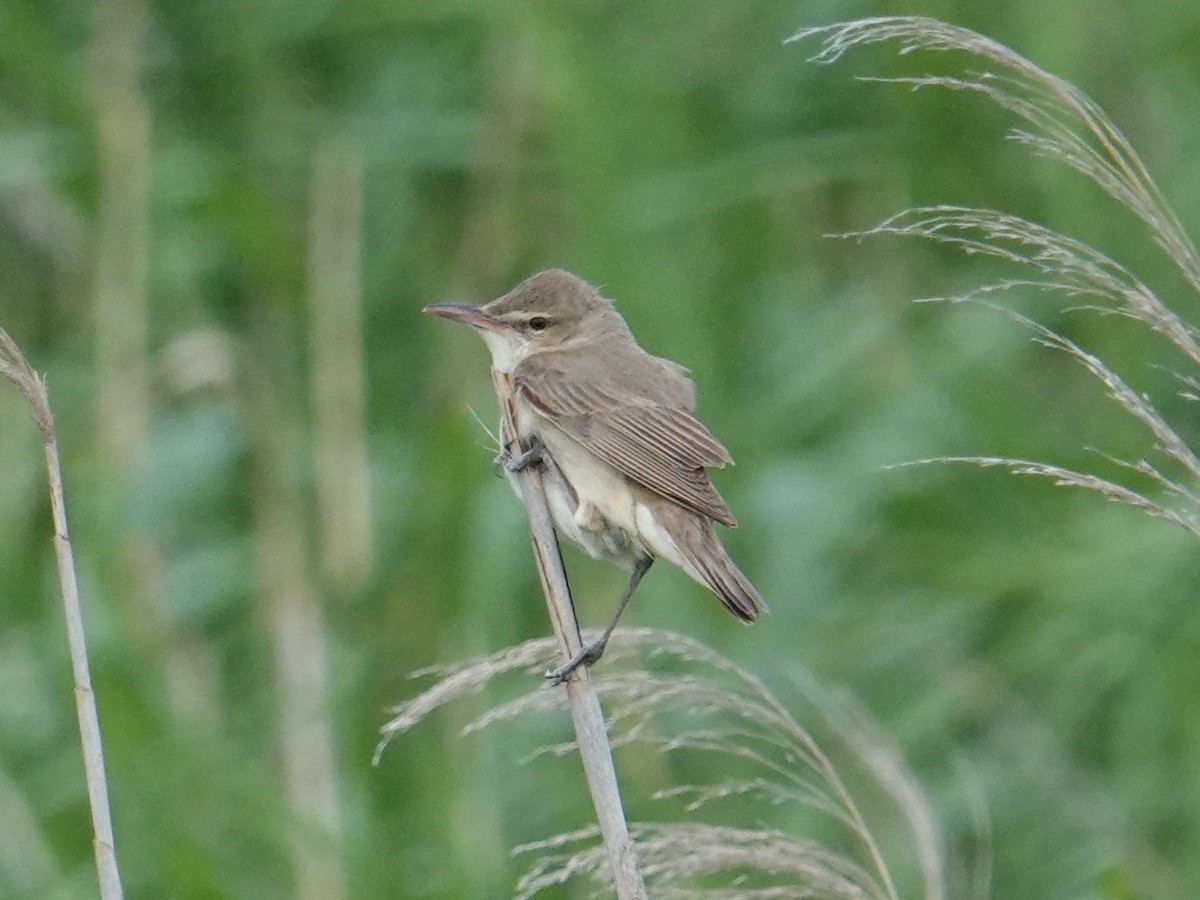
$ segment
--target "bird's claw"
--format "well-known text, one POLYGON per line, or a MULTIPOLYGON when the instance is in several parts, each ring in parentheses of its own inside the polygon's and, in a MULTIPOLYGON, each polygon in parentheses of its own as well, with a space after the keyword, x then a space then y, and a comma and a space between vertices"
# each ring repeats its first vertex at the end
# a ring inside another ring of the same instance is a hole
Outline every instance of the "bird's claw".
POLYGON ((546 672, 545 677, 552 685, 563 685, 580 666, 589 668, 601 658, 605 648, 606 640, 603 639, 584 645, 572 658, 562 665, 546 672))
POLYGON ((514 455, 506 445, 493 459, 493 467, 499 472, 503 470, 514 474, 540 462, 543 458, 545 451, 544 444, 535 437, 529 449, 514 455))

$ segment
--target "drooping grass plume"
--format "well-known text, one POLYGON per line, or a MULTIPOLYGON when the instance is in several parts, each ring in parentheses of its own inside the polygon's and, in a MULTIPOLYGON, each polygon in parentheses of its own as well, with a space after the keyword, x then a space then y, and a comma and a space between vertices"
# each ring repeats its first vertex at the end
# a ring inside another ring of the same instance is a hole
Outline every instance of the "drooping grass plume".
POLYGON ((1161 194, 1132 145, 1100 107, 1072 84, 1047 72, 1008 47, 971 30, 926 17, 879 17, 805 29, 792 36, 791 42, 819 35, 822 47, 812 60, 831 64, 857 46, 898 40, 902 55, 919 50, 961 51, 1001 67, 1001 73, 984 72, 959 77, 937 76, 868 79, 919 86, 939 86, 980 93, 1024 120, 1027 127, 1014 127, 1008 137, 1078 170, 1141 219, 1195 289, 1200 292, 1200 254, 1161 194))
MULTIPOLYGON (((1000 466, 1020 475, 1033 475, 1051 479, 1058 486, 1082 488, 1099 494, 1111 501, 1123 503, 1181 526, 1200 539, 1200 498, 1194 488, 1168 476, 1157 466, 1145 459, 1131 461, 1109 456, 1104 457, 1119 467, 1149 478, 1161 490, 1161 498, 1156 498, 1107 478, 1038 461, 1006 457, 980 456, 942 456, 909 463, 966 462, 985 467, 1000 466)), ((1200 461, 1188 445, 1159 413, 1147 397, 1131 388, 1097 356, 1086 351, 1076 343, 1028 318, 1012 311, 1004 310, 1014 321, 1032 330, 1038 343, 1067 353, 1103 384, 1108 394, 1132 417, 1143 425, 1154 438, 1154 449, 1179 463, 1193 480, 1200 480, 1200 461)))
MULTIPOLYGON (((692 638, 652 629, 623 629, 606 658, 606 674, 594 682, 604 702, 614 745, 645 744, 666 755, 692 753, 719 757, 725 777, 716 783, 669 786, 655 796, 664 801, 682 801, 681 821, 630 824, 648 888, 655 897, 702 898, 833 897, 896 900, 902 895, 888 858, 845 770, 850 767, 871 796, 873 809, 886 805, 898 815, 907 848, 923 883, 921 895, 929 900, 943 899, 943 848, 929 802, 889 740, 851 703, 802 684, 848 758, 840 763, 759 679, 692 638), (766 824, 738 827, 701 820, 707 810, 729 796, 755 802, 756 820, 764 823, 788 813, 817 814, 825 840, 766 824)), ((439 679, 431 688, 396 708, 385 730, 385 742, 415 726, 424 717, 453 700, 480 691, 499 676, 514 672, 539 673, 554 653, 554 641, 542 638, 469 661, 422 671, 439 679)), ((597 830, 589 828, 517 848, 538 857, 518 886, 517 897, 531 897, 546 887, 582 877, 604 894, 609 877, 605 853, 596 843, 597 830)), ((538 687, 492 707, 463 727, 467 734, 498 722, 565 707, 562 692, 538 687)), ((575 753, 574 741, 535 750, 534 755, 575 753)))
MULTIPOLYGON (((1007 135, 1040 155, 1071 166, 1140 219, 1184 280, 1200 295, 1200 255, 1127 138, 1098 105, 1070 83, 1039 68, 1020 54, 982 35, 933 19, 918 17, 884 17, 805 29, 791 40, 819 37, 822 43, 813 60, 832 64, 856 46, 898 41, 902 55, 919 50, 960 51, 1000 70, 957 75, 866 79, 920 87, 935 86, 979 93, 1022 120, 1007 135)), ((1127 267, 1079 239, 1004 211, 939 204, 902 211, 871 229, 842 236, 859 238, 884 234, 921 237, 1010 263, 1023 272, 954 297, 930 298, 955 302, 976 301, 1020 287, 1056 292, 1083 302, 1082 309, 1127 316, 1168 341, 1197 372, 1176 372, 1182 398, 1194 402, 1200 367, 1200 331, 1168 306, 1148 284, 1127 267)), ((1108 457, 1118 467, 1150 479, 1159 488, 1157 496, 1097 475, 1042 462, 996 456, 941 457, 919 462, 962 461, 1050 478, 1057 484, 1085 489, 1173 522, 1200 538, 1200 458, 1149 396, 1132 389, 1107 363, 1078 344, 1025 317, 1006 310, 1015 321, 1033 331, 1036 342, 1069 354, 1103 385, 1109 396, 1150 434, 1147 457, 1134 460, 1108 457), (1163 464, 1181 473, 1169 475, 1163 464)))
MULTIPOLYGON (((699 823, 668 823, 633 826, 646 878, 655 886, 655 897, 669 897, 683 900, 785 897, 860 898, 894 897, 893 893, 881 894, 870 873, 844 855, 815 841, 805 840, 772 828, 737 828, 699 823), (723 890, 686 887, 686 880, 741 870, 754 870, 791 883, 755 887, 732 884, 723 890)), ((585 873, 601 884, 605 875, 602 851, 593 844, 595 836, 590 830, 518 847, 517 852, 542 854, 532 870, 518 883, 516 899, 533 898, 539 891, 585 873)))

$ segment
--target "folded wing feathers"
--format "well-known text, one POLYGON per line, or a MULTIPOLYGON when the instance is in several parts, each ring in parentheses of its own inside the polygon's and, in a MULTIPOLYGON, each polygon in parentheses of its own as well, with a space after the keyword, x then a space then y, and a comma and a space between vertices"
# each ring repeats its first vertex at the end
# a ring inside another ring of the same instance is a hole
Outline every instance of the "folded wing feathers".
POLYGON ((703 467, 696 465, 686 466, 678 464, 658 453, 648 452, 625 432, 607 425, 594 423, 587 446, 608 463, 636 482, 681 504, 704 514, 726 525, 735 526, 736 521, 725 503, 709 480, 703 467))
POLYGON ((514 374, 514 388, 533 404, 538 411, 623 474, 647 488, 728 526, 737 524, 729 509, 709 480, 704 468, 733 462, 726 448, 687 410, 657 404, 644 397, 619 398, 595 384, 570 380, 561 374, 523 363, 514 374))

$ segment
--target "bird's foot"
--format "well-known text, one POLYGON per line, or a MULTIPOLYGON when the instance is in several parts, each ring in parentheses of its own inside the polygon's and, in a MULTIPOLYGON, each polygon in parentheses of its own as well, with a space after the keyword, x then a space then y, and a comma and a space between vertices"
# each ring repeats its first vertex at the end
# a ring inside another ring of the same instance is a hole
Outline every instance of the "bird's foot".
POLYGON ((601 658, 606 646, 607 636, 585 645, 566 663, 545 673, 545 678, 554 685, 560 685, 566 682, 574 671, 582 666, 590 667, 601 658))
POLYGON ((514 455, 508 447, 504 447, 493 459, 493 467, 498 471, 505 470, 514 474, 540 462, 543 458, 545 453, 545 447, 541 440, 535 437, 527 450, 514 455))

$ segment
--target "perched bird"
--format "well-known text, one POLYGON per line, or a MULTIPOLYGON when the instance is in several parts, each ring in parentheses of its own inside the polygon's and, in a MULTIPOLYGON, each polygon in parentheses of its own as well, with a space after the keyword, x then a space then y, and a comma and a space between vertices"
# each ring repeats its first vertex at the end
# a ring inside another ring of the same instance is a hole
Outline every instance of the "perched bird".
POLYGON ((714 525, 736 526, 736 520, 708 478, 707 468, 732 462, 727 451, 694 415, 694 386, 680 365, 645 352, 637 343, 620 313, 589 284, 565 270, 551 269, 532 276, 501 297, 480 306, 442 302, 424 308, 429 314, 469 325, 478 331, 491 351, 493 368, 510 377, 518 438, 531 450, 515 457, 506 446, 496 460, 513 473, 530 464, 543 465, 543 486, 556 530, 595 557, 614 561, 632 572, 613 618, 601 637, 549 676, 561 681, 578 666, 595 663, 641 578, 656 558, 666 558, 713 592, 735 617, 753 623, 764 604, 759 594, 725 552, 714 525))

